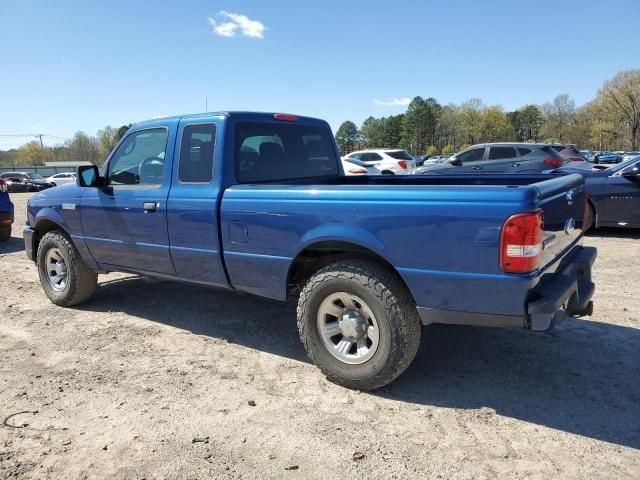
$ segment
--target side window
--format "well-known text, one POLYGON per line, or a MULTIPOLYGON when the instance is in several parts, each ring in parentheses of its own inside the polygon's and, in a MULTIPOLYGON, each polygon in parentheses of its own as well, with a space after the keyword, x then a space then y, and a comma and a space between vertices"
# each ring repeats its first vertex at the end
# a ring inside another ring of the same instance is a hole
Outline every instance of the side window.
POLYGON ((183 183, 210 183, 213 178, 214 152, 216 129, 216 124, 199 124, 186 126, 183 131, 180 154, 178 176, 179 181, 183 183))
POLYGON ((483 159, 485 148, 481 147, 464 152, 457 156, 458 160, 464 163, 469 162, 479 161, 483 159))
POLYGON ((162 184, 165 162, 165 157, 168 132, 165 127, 134 132, 127 136, 112 157, 109 163, 108 170, 109 183, 114 186, 121 185, 143 185, 147 186, 158 185, 162 184))
POLYGON ((370 153, 369 160, 370 161, 378 161, 383 159, 384 158, 380 155, 376 153, 370 153))
POLYGON ((511 147, 490 147, 489 156, 489 160, 493 160, 513 158, 517 156, 515 148, 511 147))
POLYGON ((522 147, 518 147, 518 151, 522 156, 530 154, 532 151, 531 149, 522 147))
POLYGON ((350 159, 361 160, 361 158, 362 154, 353 154, 348 157, 350 159))

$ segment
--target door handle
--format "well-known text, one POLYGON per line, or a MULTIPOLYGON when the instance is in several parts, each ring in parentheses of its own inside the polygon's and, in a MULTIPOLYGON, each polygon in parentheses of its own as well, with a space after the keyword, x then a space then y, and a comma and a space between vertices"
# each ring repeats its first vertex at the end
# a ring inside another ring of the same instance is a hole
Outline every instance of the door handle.
POLYGON ((143 207, 145 212, 155 212, 157 208, 158 204, 157 202, 144 202, 143 207))
POLYGON ((472 167, 473 170, 482 170, 482 167, 476 166, 477 167, 472 167))
POLYGON ((511 164, 510 165, 510 166, 515 167, 519 167, 520 165, 520 163, 513 163, 511 164))

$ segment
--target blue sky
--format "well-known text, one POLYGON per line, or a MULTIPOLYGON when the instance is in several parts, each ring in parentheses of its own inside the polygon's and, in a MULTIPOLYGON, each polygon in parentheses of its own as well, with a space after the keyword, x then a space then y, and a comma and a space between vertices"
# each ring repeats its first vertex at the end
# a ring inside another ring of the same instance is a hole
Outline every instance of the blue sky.
MULTIPOLYGON (((542 103, 561 93, 570 93, 579 105, 593 98, 602 82, 620 70, 639 67, 640 0, 442 1, 416 0, 376 1, 226 0, 188 1, 62 1, 0 0, 0 134, 44 133, 69 138, 78 128, 92 134, 108 123, 115 126, 161 115, 204 111, 205 96, 210 110, 241 109, 290 112, 326 118, 335 130, 345 118, 360 124, 368 115, 380 116, 401 113, 406 107, 385 103, 418 95, 435 97, 440 103, 459 102, 476 96, 488 104, 501 104, 507 111, 527 103, 542 103)), ((30 139, 0 139, 0 149, 6 149, 30 139)))

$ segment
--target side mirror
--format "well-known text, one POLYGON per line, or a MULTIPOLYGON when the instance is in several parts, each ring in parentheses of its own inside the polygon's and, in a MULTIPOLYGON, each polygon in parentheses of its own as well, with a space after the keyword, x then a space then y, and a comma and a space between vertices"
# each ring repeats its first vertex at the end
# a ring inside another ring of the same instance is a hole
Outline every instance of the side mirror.
POLYGON ((632 168, 621 173, 622 177, 639 177, 640 175, 640 162, 638 162, 632 168))
POLYGON ((98 167, 94 165, 86 165, 77 167, 76 184, 81 187, 91 187, 102 186, 103 182, 101 176, 100 178, 98 167))
POLYGON ((448 160, 448 163, 454 166, 462 166, 462 161, 460 160, 456 157, 453 157, 448 160))

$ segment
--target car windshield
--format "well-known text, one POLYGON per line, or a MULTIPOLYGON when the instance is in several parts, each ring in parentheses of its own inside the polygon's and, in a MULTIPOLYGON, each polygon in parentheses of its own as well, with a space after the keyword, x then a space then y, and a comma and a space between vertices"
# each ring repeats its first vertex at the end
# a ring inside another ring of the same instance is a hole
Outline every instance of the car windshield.
POLYGON ((385 151, 386 154, 395 159, 404 160, 414 160, 414 159, 407 151, 403 150, 398 150, 396 151, 385 151))

